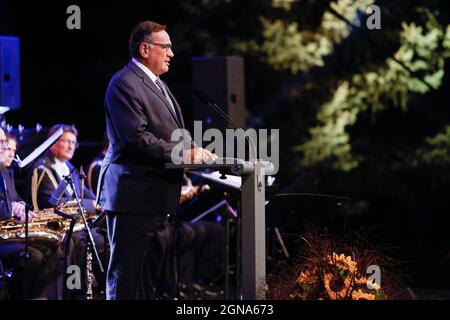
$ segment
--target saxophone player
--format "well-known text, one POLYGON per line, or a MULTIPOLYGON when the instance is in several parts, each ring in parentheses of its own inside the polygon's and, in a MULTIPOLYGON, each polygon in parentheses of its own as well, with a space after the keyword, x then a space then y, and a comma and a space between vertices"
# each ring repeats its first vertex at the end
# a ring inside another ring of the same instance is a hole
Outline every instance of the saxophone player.
MULTIPOLYGON (((28 249, 29 255, 26 279, 23 274, 24 264, 24 259, 20 254, 25 251, 25 245, 21 242, 6 242, 0 244, 0 258, 4 266, 13 268, 13 277, 11 289, 11 296, 14 298, 33 298, 42 297, 41 289, 37 283, 43 283, 39 277, 39 272, 44 262, 44 255, 39 249, 29 246, 28 249), (20 290, 27 286, 29 295, 28 297, 24 297, 24 290, 20 290), (23 275, 19 276, 15 276, 16 273, 23 275)), ((18 223, 25 223, 25 202, 22 201, 21 197, 17 194, 12 174, 7 167, 11 165, 9 154, 12 149, 15 154, 16 141, 11 141, 11 146, 2 128, 0 128, 0 218, 15 218, 18 223)), ((33 212, 29 212, 29 217, 30 221, 36 216, 33 212)))

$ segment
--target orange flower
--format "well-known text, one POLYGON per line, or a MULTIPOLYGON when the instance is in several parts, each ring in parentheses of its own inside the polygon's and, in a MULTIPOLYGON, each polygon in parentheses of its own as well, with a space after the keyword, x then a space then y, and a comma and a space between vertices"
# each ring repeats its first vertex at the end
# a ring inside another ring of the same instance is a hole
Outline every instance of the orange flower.
POLYGON ((360 278, 356 278, 355 281, 356 284, 359 285, 365 285, 367 284, 367 280, 366 277, 362 276, 360 278))
POLYGON ((373 294, 367 293, 360 289, 356 291, 353 291, 352 294, 352 299, 355 300, 375 300, 375 295, 373 294))
POLYGON ((335 277, 332 273, 327 273, 323 275, 323 280, 326 291, 330 299, 333 300, 342 299, 346 297, 350 289, 351 278, 346 276, 344 280, 339 277, 335 277))
POLYGON ((335 265, 340 269, 344 269, 349 271, 353 273, 357 271, 357 262, 352 260, 351 256, 347 256, 346 258, 344 254, 339 255, 334 252, 333 251, 332 257, 328 254, 327 259, 329 264, 335 265))
POLYGON ((308 284, 312 284, 316 282, 317 280, 317 275, 315 274, 315 270, 311 271, 307 270, 305 272, 301 272, 298 278, 297 279, 297 283, 300 285, 308 284))

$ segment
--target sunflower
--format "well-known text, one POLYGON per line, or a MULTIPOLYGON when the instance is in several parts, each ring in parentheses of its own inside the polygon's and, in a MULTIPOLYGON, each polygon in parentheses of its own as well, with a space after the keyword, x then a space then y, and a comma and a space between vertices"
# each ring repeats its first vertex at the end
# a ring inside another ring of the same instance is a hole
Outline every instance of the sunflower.
POLYGON ((375 298, 376 298, 374 294, 364 292, 364 291, 360 289, 356 291, 353 291, 352 294, 352 300, 375 300, 375 298))
POLYGON ((365 276, 360 276, 362 277, 355 277, 355 283, 358 285, 363 285, 363 286, 367 284, 367 280, 365 276))
POLYGON ((328 263, 332 265, 335 265, 340 269, 348 270, 349 272, 353 273, 357 271, 357 262, 352 260, 351 256, 347 256, 346 258, 344 254, 339 255, 334 252, 333 251, 332 258, 329 254, 327 257, 328 263))
POLYGON ((323 276, 323 281, 328 297, 332 300, 342 299, 346 297, 349 291, 351 282, 351 278, 347 276, 343 278, 332 273, 325 273, 323 276))
POLYGON ((314 284, 317 280, 317 276, 315 270, 315 268, 313 271, 307 270, 304 272, 302 271, 296 280, 299 285, 310 284, 314 284))

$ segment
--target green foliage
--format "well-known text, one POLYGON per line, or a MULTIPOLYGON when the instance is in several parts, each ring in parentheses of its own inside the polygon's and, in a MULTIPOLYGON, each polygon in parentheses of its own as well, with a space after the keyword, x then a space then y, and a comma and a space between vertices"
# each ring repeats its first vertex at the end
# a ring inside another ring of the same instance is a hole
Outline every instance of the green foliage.
MULTIPOLYGON (((411 98, 415 94, 422 95, 440 87, 444 74, 444 61, 450 54, 450 26, 443 28, 437 21, 434 13, 427 8, 416 8, 417 21, 401 22, 401 30, 398 36, 398 47, 393 53, 394 59, 389 57, 377 65, 368 65, 359 72, 351 74, 345 79, 336 78, 324 83, 314 83, 314 78, 305 85, 306 90, 320 85, 323 96, 328 89, 330 99, 320 105, 309 105, 317 110, 315 123, 308 130, 310 138, 293 147, 293 152, 300 152, 302 156, 299 166, 306 167, 324 163, 335 169, 348 171, 357 167, 365 156, 354 154, 352 146, 354 140, 360 137, 350 137, 349 129, 357 123, 359 115, 364 112, 380 113, 390 107, 397 107, 406 112, 411 98), (409 70, 403 67, 398 61, 404 64, 409 70)), ((285 17, 271 18, 260 16, 262 40, 252 39, 236 42, 234 47, 244 53, 260 55, 275 70, 288 71, 294 74, 308 74, 313 67, 322 68, 326 67, 324 58, 333 54, 336 46, 349 36, 351 27, 326 9, 321 15, 320 22, 316 29, 306 28, 303 20, 293 21, 285 17)), ((339 0, 330 2, 330 7, 354 24, 359 24, 355 19, 357 11, 364 12, 374 1, 339 0)), ((294 9, 294 1, 272 0, 273 7, 290 12, 294 9)), ((302 97, 296 99, 304 106, 302 97)), ((368 49, 375 50, 372 46, 368 49)))
POLYGON ((272 0, 272 6, 275 8, 279 8, 283 9, 287 11, 291 9, 294 2, 299 0, 272 0))
MULTIPOLYGON (((346 23, 340 20, 329 12, 325 12, 322 17, 321 23, 317 31, 310 30, 299 31, 299 23, 286 21, 282 19, 270 19, 263 17, 259 17, 263 28, 262 34, 264 39, 262 45, 253 40, 237 42, 235 47, 243 52, 251 52, 265 55, 266 62, 273 66, 277 70, 289 70, 294 74, 298 72, 306 72, 315 66, 324 66, 323 58, 328 55, 332 54, 334 44, 341 42, 344 38, 348 36, 350 29, 346 23)), ((357 10, 361 10, 374 1, 372 0, 357 1, 347 0, 339 0, 336 2, 331 2, 331 7, 344 16, 353 19, 357 10)), ((277 1, 273 0, 273 5, 287 10, 291 8, 293 1, 277 1)))
POLYGON ((303 162, 304 166, 328 159, 333 159, 333 167, 347 171, 352 169, 359 163, 352 155, 349 135, 346 131, 346 126, 355 123, 361 104, 354 104, 357 99, 348 99, 351 93, 348 81, 343 81, 337 89, 331 101, 323 105, 317 116, 322 125, 314 127, 310 129, 311 139, 305 143, 294 148, 294 151, 300 151, 304 153, 303 162))
POLYGON ((412 71, 422 75, 426 83, 409 72, 392 58, 388 58, 383 65, 372 71, 353 75, 351 83, 343 81, 339 84, 331 100, 320 107, 317 118, 320 124, 310 129, 311 139, 305 143, 294 148, 294 151, 302 151, 304 156, 300 163, 304 166, 311 166, 326 160, 332 160, 332 167, 346 171, 356 168, 358 164, 358 157, 352 154, 351 139, 347 129, 356 123, 358 114, 369 109, 373 112, 380 112, 389 105, 401 107, 405 112, 408 107, 408 99, 412 93, 426 94, 431 88, 437 89, 441 84, 444 73, 444 59, 450 55, 450 50, 440 44, 448 40, 448 27, 446 32, 436 24, 433 16, 427 11, 420 10, 426 12, 427 20, 426 27, 418 26, 414 23, 402 23, 402 31, 400 35, 400 47, 394 55, 397 60, 402 62, 412 71))
MULTIPOLYGON (((284 138, 284 146, 290 148, 280 156, 292 163, 282 165, 292 171, 316 165, 349 172, 374 155, 362 152, 356 147, 368 139, 369 130, 354 132, 361 118, 370 113, 373 122, 383 117, 383 113, 396 108, 403 111, 405 115, 418 98, 441 86, 444 75, 445 58, 450 57, 450 26, 441 26, 437 20, 437 12, 427 8, 398 6, 402 15, 392 16, 390 7, 382 6, 382 30, 364 32, 381 36, 377 40, 387 47, 389 52, 380 55, 376 47, 363 40, 366 35, 352 39, 359 42, 345 55, 339 53, 339 59, 346 58, 344 62, 337 62, 330 67, 328 58, 336 54, 337 49, 351 34, 351 27, 326 8, 329 6, 352 23, 358 25, 357 12, 364 13, 369 5, 377 3, 373 0, 340 0, 332 1, 292 0, 250 1, 243 3, 227 0, 203 0, 201 6, 192 1, 182 4, 187 10, 197 16, 194 33, 186 31, 185 36, 191 38, 201 51, 209 55, 238 53, 246 55, 247 66, 253 63, 254 70, 261 69, 261 64, 255 65, 257 58, 266 65, 263 72, 257 74, 251 85, 260 87, 264 78, 266 88, 274 88, 272 95, 277 95, 277 85, 304 79, 300 85, 292 85, 285 91, 288 98, 286 105, 292 109, 285 113, 280 112, 280 121, 284 126, 285 116, 289 117, 292 124, 284 138), (232 12, 233 18, 214 24, 221 17, 232 12), (413 73, 408 72, 397 60, 407 66, 413 73), (324 70, 322 75, 317 76, 317 70, 324 70), (391 40, 390 44, 383 43, 387 39, 391 40), (296 152, 297 156, 292 157, 292 151, 296 152), (389 25, 389 13, 392 19, 389 25)), ((264 90, 261 94, 270 98, 270 90, 264 90)), ((272 117, 269 126, 278 125, 272 117)), ((413 150, 407 157, 419 155, 413 150)), ((360 28, 365 31, 364 19, 360 28)), ((184 23, 182 30, 190 30, 184 23)), ((427 146, 430 153, 433 146, 427 146)))
POLYGON ((426 145, 417 152, 418 156, 414 163, 416 165, 423 163, 430 165, 446 166, 450 166, 450 124, 444 128, 444 130, 433 137, 426 138, 426 145))

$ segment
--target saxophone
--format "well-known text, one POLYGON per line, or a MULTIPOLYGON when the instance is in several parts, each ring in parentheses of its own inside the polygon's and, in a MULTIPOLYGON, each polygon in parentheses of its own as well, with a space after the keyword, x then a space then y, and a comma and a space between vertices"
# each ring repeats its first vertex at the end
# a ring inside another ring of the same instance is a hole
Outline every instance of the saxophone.
MULTIPOLYGON (((38 241, 56 245, 60 243, 63 239, 70 226, 70 219, 67 219, 57 214, 53 208, 50 208, 35 212, 36 216, 33 220, 28 223, 28 235, 29 241, 33 242, 38 241)), ((21 241, 25 241, 25 223, 21 224, 17 223, 15 218, 0 219, 0 242, 21 241)), ((82 219, 78 215, 78 209, 71 201, 60 206, 55 210, 62 212, 67 215, 73 215, 76 219, 76 223, 73 231, 76 232, 84 229, 84 225, 82 219)), ((85 213, 87 219, 94 219, 97 213, 89 213, 85 213)))
MULTIPOLYGON (((40 241, 55 245, 59 244, 64 237, 66 230, 66 224, 63 218, 55 213, 53 209, 46 209, 35 213, 38 216, 28 223, 28 235, 29 241, 33 242, 40 241)), ((26 226, 25 223, 20 224, 16 222, 15 218, 0 219, 0 242, 8 242, 12 241, 17 242, 25 241, 25 230, 26 226)))
MULTIPOLYGON (((66 215, 73 216, 76 220, 73 232, 84 230, 85 227, 81 217, 78 214, 78 208, 76 203, 70 202, 57 207, 57 209, 45 209, 41 211, 35 211, 36 217, 28 223, 28 238, 31 243, 37 243, 44 244, 51 247, 59 245, 63 240, 70 227, 71 220, 63 217, 55 212, 61 212, 66 215)), ((11 242, 21 242, 25 241, 25 223, 21 224, 16 222, 15 218, 8 218, 4 219, 0 219, 0 243, 11 242)), ((93 291, 93 286, 95 279, 92 267, 92 263, 93 257, 90 245, 86 245, 86 267, 87 277, 86 300, 93 300, 94 296, 93 291)), ((91 219, 95 218, 98 213, 91 213, 85 212, 86 218, 91 219)))

